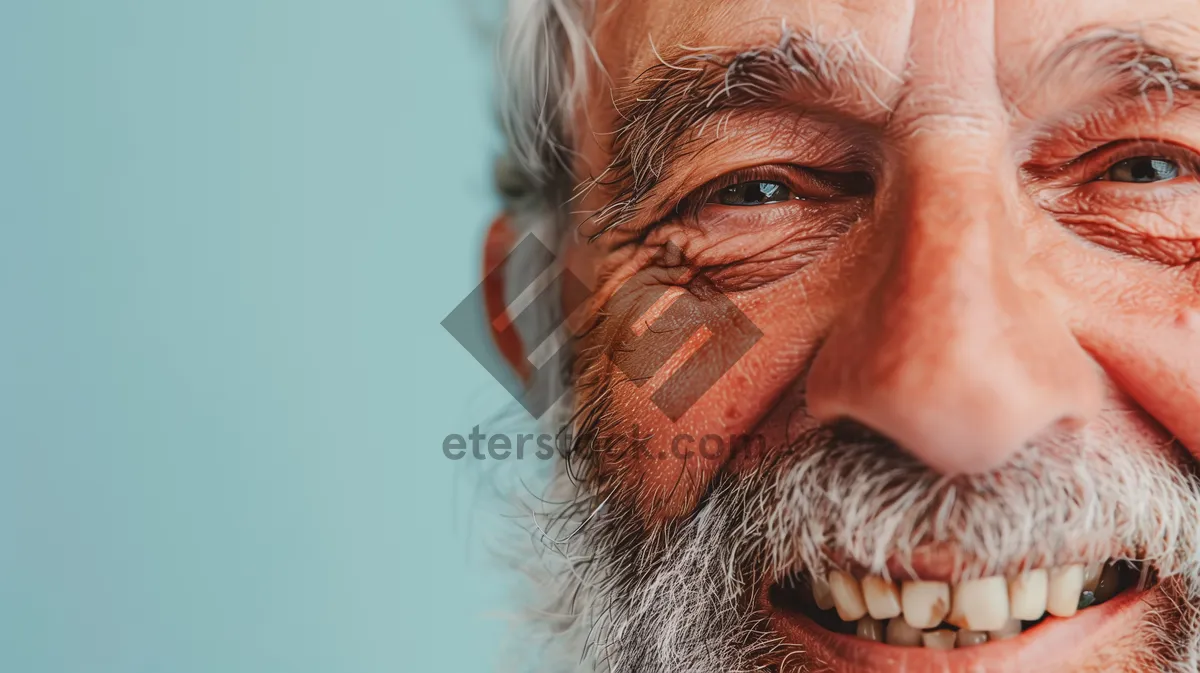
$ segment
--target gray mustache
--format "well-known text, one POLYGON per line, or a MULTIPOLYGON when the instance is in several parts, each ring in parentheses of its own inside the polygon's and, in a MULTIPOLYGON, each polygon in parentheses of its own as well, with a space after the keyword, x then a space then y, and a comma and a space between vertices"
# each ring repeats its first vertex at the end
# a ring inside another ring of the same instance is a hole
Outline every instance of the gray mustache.
POLYGON ((888 559, 906 561, 923 545, 950 544, 962 554, 962 578, 1015 574, 1025 569, 1107 558, 1148 562, 1163 576, 1200 573, 1200 478, 1177 446, 1158 452, 1128 449, 1096 429, 1051 438, 1022 450, 1003 468, 984 474, 950 477, 936 474, 886 440, 862 430, 820 429, 799 438, 778 466, 771 492, 764 542, 773 570, 824 572, 836 563, 851 562, 869 571, 887 575, 888 559))

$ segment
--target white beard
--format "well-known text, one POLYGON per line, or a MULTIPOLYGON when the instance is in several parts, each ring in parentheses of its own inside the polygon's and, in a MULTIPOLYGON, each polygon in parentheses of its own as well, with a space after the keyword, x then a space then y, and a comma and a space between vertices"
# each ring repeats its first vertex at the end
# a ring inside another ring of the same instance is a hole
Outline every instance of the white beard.
MULTIPOLYGON (((750 478, 725 478, 688 518, 647 532, 609 504, 602 507, 560 466, 538 510, 532 536, 537 555, 530 559, 528 538, 524 539, 522 568, 534 584, 534 604, 514 638, 515 670, 645 673, 778 670, 784 652, 776 636, 765 628, 755 603, 767 568, 789 559, 792 566, 823 572, 830 563, 821 550, 830 544, 869 566, 916 546, 919 534, 954 540, 967 552, 991 551, 979 572, 1003 570, 1021 558, 1052 560, 1081 519, 1114 538, 1114 551, 1136 550, 1177 587, 1176 610, 1155 617, 1149 627, 1159 642, 1143 656, 1161 670, 1177 673, 1200 671, 1200 481, 1162 459, 1137 452, 1107 451, 1065 444, 1050 452, 1021 454, 1009 470, 948 485, 902 453, 881 454, 878 446, 831 445, 813 437, 779 468, 750 478), (1048 483, 1090 495, 1069 504, 1048 483), (902 507, 884 497, 899 487, 909 494, 902 507), (930 530, 926 512, 942 506, 940 521, 930 530), (1080 465, 1103 465, 1104 470, 1078 470, 1080 465), (1055 507, 1056 516, 1032 516, 1055 507), (565 503, 547 511, 545 503, 565 503)), ((787 666, 802 664, 802 655, 789 645, 787 666)))
MULTIPOLYGON (((525 569, 544 601, 529 612, 517 639, 525 656, 536 650, 536 658, 513 667, 518 670, 635 672, 674 671, 700 673, 761 670, 754 665, 752 655, 771 645, 766 642, 753 647, 745 641, 756 617, 749 607, 756 587, 744 582, 742 564, 714 541, 727 540, 742 520, 708 501, 678 531, 674 543, 659 535, 654 536, 661 560, 640 582, 610 565, 627 560, 603 559, 604 552, 589 551, 583 530, 564 545, 549 544, 540 558, 527 562, 525 569), (535 638, 539 646, 530 648, 529 635, 535 638)), ((579 520, 562 521, 546 532, 561 542, 579 525, 579 520)), ((555 480, 561 494, 573 489, 570 480, 561 475, 555 480)))

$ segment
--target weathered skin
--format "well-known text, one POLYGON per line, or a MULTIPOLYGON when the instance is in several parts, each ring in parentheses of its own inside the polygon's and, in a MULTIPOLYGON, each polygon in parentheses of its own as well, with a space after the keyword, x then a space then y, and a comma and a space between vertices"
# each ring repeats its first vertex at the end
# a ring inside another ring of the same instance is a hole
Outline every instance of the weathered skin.
MULTIPOLYGON (((650 0, 600 4, 592 37, 609 79, 597 72, 575 125, 577 175, 602 175, 620 150, 611 135, 623 122, 612 101, 638 74, 683 52, 676 45, 746 48, 779 42, 781 26, 831 40, 853 35, 871 62, 860 64, 855 85, 819 100, 799 96, 783 105, 737 111, 704 131, 711 142, 668 166, 635 214, 598 238, 567 236, 561 252, 573 271, 598 291, 596 301, 635 275, 649 289, 669 278, 651 259, 670 240, 694 268, 703 268, 765 336, 675 423, 651 404, 650 395, 703 340, 690 341, 646 386, 635 386, 596 356, 615 337, 605 329, 588 333, 579 344, 581 375, 601 371, 621 424, 652 434, 651 455, 676 435, 758 433, 781 445, 800 424, 850 419, 885 435, 939 473, 968 474, 995 468, 1044 434, 1103 422, 1119 429, 1126 451, 1162 452, 1173 438, 1195 458, 1200 455, 1200 180, 1193 173, 1200 156, 1200 110, 1181 89, 1176 96, 1119 97, 1082 61, 1050 68, 1046 62, 1069 39, 1104 26, 1141 30, 1149 41, 1200 57, 1200 2, 1184 0, 1150 3, 1132 0, 819 0, 650 0), (724 174, 756 166, 789 165, 836 170, 850 160, 874 181, 869 195, 751 206, 706 205, 695 217, 672 217, 670 210, 683 197, 724 174), (1173 180, 1147 184, 1092 180, 1118 160, 1147 155, 1171 157, 1184 168, 1173 180)), ((605 467, 617 491, 652 524, 689 514, 718 470, 754 469, 760 463, 730 464, 723 457, 664 460, 628 455, 605 467)), ((1135 618, 1106 626, 1105 637, 1085 644, 1106 661, 1129 665, 1144 623, 1135 618)), ((617 197, 617 187, 600 185, 579 202, 573 224, 589 234, 593 215, 617 197)), ((877 670, 862 661, 844 670, 877 670)))

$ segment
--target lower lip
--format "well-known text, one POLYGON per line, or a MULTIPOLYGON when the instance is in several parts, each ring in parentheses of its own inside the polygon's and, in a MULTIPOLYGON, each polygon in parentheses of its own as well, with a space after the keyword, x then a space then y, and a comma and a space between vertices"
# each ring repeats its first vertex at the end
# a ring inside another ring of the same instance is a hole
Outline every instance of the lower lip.
POLYGON ((819 661, 833 671, 875 672, 903 670, 912 673, 954 671, 971 671, 975 673, 1011 673, 1054 669, 1056 665, 1078 664, 1135 630, 1143 620, 1153 594, 1160 590, 1155 587, 1144 591, 1130 589, 1102 604, 1081 611, 1072 618, 1049 618, 1015 638, 957 650, 943 651, 912 647, 897 647, 824 630, 804 614, 780 611, 769 606, 772 624, 787 642, 795 643, 808 657, 819 661))

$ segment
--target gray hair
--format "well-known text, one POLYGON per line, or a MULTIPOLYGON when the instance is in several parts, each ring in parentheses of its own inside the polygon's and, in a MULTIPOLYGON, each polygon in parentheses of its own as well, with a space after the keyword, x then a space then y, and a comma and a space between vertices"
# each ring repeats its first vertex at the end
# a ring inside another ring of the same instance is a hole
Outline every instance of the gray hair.
POLYGON ((569 128, 580 94, 586 89, 589 63, 595 56, 587 30, 590 2, 586 0, 511 0, 500 46, 499 63, 500 90, 498 104, 499 121, 506 140, 506 152, 497 165, 496 184, 507 205, 519 212, 526 211, 532 203, 562 196, 561 188, 568 179, 572 143, 569 128))
MULTIPOLYGON (((510 0, 498 57, 499 77, 498 116, 506 147, 495 165, 495 182, 510 223, 519 239, 531 234, 556 253, 570 230, 566 208, 573 184, 571 168, 572 146, 570 124, 587 83, 589 67, 598 63, 589 35, 591 0, 510 0)), ((517 248, 506 270, 506 304, 512 306, 527 288, 542 289, 552 274, 542 273, 542 266, 520 256, 525 252, 537 252, 536 246, 517 248)), ((540 302, 521 323, 527 333, 546 334, 562 328, 563 317, 557 305, 540 302)), ((546 371, 530 382, 531 394, 546 395, 548 399, 562 399, 566 384, 563 372, 546 371)), ((547 427, 562 427, 565 399, 548 417, 547 427)), ((526 343, 527 353, 536 350, 540 344, 526 343)))

